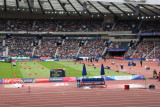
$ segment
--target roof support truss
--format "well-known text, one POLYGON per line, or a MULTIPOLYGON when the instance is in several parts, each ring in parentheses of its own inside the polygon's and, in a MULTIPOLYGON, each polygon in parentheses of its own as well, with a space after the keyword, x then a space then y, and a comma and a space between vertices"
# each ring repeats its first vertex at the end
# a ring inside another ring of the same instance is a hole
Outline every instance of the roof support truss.
MULTIPOLYGON (((83 8, 83 4, 78 0, 77 1, 83 8)), ((86 7, 86 11, 91 15, 91 13, 86 7)))
POLYGON ((103 4, 101 2, 97 2, 112 14, 112 15, 117 16, 113 11, 109 9, 109 6, 108 8, 103 4))
MULTIPOLYGON (((139 12, 144 14, 144 15, 148 16, 148 15, 139 9, 139 12)), ((129 5, 136 9, 136 7, 134 5, 130 4, 129 5)))
POLYGON ((50 1, 51 0, 48 0, 49 3, 53 11, 54 13, 55 11, 50 1))
POLYGON ((80 17, 81 15, 73 5, 70 1, 71 0, 67 0, 77 13, 80 17))
POLYGON ((42 6, 40 1, 38 0, 37 0, 41 9, 42 13, 44 14, 45 13, 42 6))
POLYGON ((104 15, 100 10, 95 7, 97 6, 95 6, 90 2, 88 0, 88 3, 94 7, 103 17, 104 15))

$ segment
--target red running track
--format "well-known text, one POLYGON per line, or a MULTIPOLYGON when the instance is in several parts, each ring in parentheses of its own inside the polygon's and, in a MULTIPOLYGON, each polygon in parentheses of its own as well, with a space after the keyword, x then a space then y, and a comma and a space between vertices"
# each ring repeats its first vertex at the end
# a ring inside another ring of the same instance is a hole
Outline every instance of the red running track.
MULTIPOLYGON (((160 94, 160 82, 157 82, 157 80, 147 80, 146 84, 148 88, 148 84, 154 83, 156 85, 156 89, 150 90, 152 89, 136 88, 132 88, 128 90, 124 90, 124 88, 116 88, 112 89, 104 88, 99 88, 89 89, 77 88, 75 82, 67 82, 68 85, 62 85, 56 86, 54 85, 58 83, 46 83, 46 85, 43 83, 38 83, 24 84, 24 88, 4 88, 5 84, 1 84, 0 87, 0 107, 112 107, 143 107, 159 107, 160 103, 160 98, 159 100, 160 94), (29 92, 27 87, 30 85, 31 87, 31 91, 29 92), (34 85, 35 87, 32 86, 34 85)), ((144 85, 146 81, 142 80, 131 80, 129 81, 106 81, 106 84, 116 85, 117 84, 139 84, 144 85)))
MULTIPOLYGON (((88 89, 77 88, 76 83, 74 82, 54 83, 38 83, 24 84, 24 88, 7 88, 11 84, 0 84, 0 107, 159 107, 160 103, 160 82, 157 82, 157 80, 147 80, 146 83, 146 87, 145 85, 145 81, 143 80, 132 80, 128 81, 106 81, 107 88, 98 88, 88 89), (125 84, 129 84, 140 85, 138 88, 132 87, 128 90, 124 90, 123 85, 125 84), (148 89, 148 84, 154 84, 157 88, 152 90, 148 89), (28 86, 31 86, 31 90, 29 93, 28 86), (144 88, 147 87, 147 89, 144 88), (62 85, 57 85, 60 84, 62 85)), ((140 75, 144 75, 148 78, 152 78, 153 74, 153 69, 156 69, 158 73, 160 71, 160 67, 156 65, 159 63, 157 62, 144 62, 142 68, 137 60, 137 66, 135 67, 128 67, 127 65, 128 61, 111 60, 107 60, 107 63, 100 59, 99 63, 93 62, 98 67, 100 67, 103 62, 105 67, 106 66, 111 66, 111 69, 116 70, 116 65, 120 66, 118 65, 123 64, 124 66, 124 70, 120 70, 120 72, 124 72, 129 73, 140 75), (144 72, 145 70, 144 66, 148 66, 152 68, 148 72, 144 72), (115 62, 115 66, 114 66, 110 64, 114 61, 115 62)), ((84 61, 83 63, 84 63, 88 64, 89 63, 84 61)))

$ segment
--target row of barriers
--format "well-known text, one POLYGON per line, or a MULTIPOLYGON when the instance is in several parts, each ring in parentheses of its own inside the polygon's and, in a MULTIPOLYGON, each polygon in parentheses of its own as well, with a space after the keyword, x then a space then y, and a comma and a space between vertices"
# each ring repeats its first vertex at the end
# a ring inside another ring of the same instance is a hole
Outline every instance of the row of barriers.
POLYGON ((97 76, 81 77, 58 77, 42 78, 14 78, 0 79, 0 84, 8 84, 23 83, 35 83, 50 82, 76 82, 76 80, 82 80, 84 78, 102 78, 100 77, 104 78, 105 81, 110 80, 143 80, 145 79, 144 75, 133 75, 129 76, 97 76))

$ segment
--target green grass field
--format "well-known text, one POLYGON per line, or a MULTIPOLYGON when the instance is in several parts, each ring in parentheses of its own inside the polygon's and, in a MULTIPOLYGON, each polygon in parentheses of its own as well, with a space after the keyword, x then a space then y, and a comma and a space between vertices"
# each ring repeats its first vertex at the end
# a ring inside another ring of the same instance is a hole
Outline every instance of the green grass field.
MULTIPOLYGON (((69 77, 77 77, 82 76, 82 72, 83 64, 76 63, 67 61, 55 61, 51 62, 16 62, 16 66, 14 67, 9 63, 0 63, 0 78, 34 78, 45 77, 49 77, 50 75, 50 69, 65 69, 66 71, 66 76, 69 77), (34 74, 37 73, 37 75, 34 74), (16 76, 13 75, 16 74, 16 76), (24 69, 25 68, 27 69, 24 69), (30 68, 32 69, 29 69, 30 68), (29 75, 30 74, 32 75, 29 75)), ((86 66, 87 72, 87 76, 100 76, 100 71, 102 69, 97 67, 95 70, 93 66, 86 66)), ((108 76, 117 76, 124 75, 128 75, 130 74, 122 73, 118 73, 114 71, 110 70, 105 70, 105 75, 108 76)))

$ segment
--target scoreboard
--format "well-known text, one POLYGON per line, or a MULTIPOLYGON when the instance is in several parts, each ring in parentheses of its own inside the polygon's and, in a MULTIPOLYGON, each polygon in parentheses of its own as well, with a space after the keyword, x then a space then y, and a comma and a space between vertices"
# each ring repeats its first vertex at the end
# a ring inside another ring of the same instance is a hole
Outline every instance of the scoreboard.
POLYGON ((50 69, 50 77, 65 77, 65 70, 63 69, 50 69))

